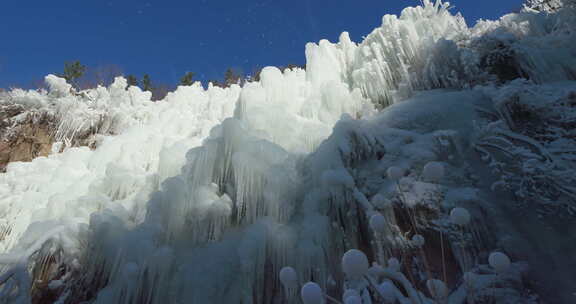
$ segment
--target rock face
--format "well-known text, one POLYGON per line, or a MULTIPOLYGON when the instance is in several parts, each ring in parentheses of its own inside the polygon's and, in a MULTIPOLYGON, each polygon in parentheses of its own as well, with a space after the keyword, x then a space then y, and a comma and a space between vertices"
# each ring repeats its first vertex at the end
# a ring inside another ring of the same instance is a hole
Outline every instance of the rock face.
POLYGON ((16 161, 30 161, 36 157, 48 155, 54 142, 53 129, 54 131, 54 120, 45 114, 39 114, 32 112, 26 112, 22 106, 13 104, 0 106, 0 172, 4 172, 8 163, 16 161))

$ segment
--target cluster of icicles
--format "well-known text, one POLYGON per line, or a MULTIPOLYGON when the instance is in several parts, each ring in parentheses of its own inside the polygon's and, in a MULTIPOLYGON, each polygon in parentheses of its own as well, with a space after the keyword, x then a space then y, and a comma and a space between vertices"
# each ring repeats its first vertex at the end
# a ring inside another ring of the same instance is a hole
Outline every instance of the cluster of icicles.
MULTIPOLYGON (((340 304, 363 304, 371 303, 374 296, 381 299, 382 303, 415 303, 419 304, 428 303, 426 296, 415 288, 412 283, 401 271, 401 262, 395 257, 389 258, 386 262, 387 266, 383 267, 377 262, 373 262, 371 267, 367 256, 359 249, 350 249, 342 256, 341 263, 342 271, 346 276, 345 289, 342 295, 341 301, 330 296, 315 282, 309 281, 303 284, 300 289, 300 296, 303 304, 322 304, 329 302, 340 304), (408 297, 395 285, 400 285, 406 292, 408 297)), ((286 266, 279 271, 279 279, 283 286, 288 297, 296 297, 298 287, 298 275, 294 267, 286 266)), ((429 278, 426 283, 429 294, 439 303, 447 303, 449 296, 449 290, 444 281, 437 279, 429 278)), ((511 261, 505 253, 495 251, 488 256, 488 263, 496 274, 503 274, 511 268, 511 261)), ((376 212, 370 216, 369 225, 377 236, 386 234, 389 230, 389 223, 383 214, 376 212)), ((465 226, 469 224, 472 217, 466 208, 456 207, 450 211, 449 219, 454 225, 465 226)), ((440 180, 444 174, 444 166, 438 162, 429 162, 423 169, 422 176, 428 180, 440 180)), ((387 175, 390 180, 399 181, 404 175, 404 170, 394 166, 387 169, 387 175)), ((466 289, 470 291, 475 288, 476 275, 470 271, 463 274, 466 289)), ((412 245, 419 249, 425 246, 425 238, 419 234, 414 234, 411 240, 412 245)), ((379 258, 384 260, 382 252, 379 252, 379 258)), ((382 251, 382 247, 376 250, 382 251)))

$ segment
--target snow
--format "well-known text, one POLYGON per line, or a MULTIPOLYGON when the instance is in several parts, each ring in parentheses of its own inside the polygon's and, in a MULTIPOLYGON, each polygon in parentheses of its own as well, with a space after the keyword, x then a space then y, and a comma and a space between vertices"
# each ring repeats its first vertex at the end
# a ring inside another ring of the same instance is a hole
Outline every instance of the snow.
POLYGON ((560 8, 564 6, 572 6, 576 5, 576 3, 572 0, 528 0, 527 5, 529 8, 551 13, 552 12, 556 11, 560 8))
POLYGON ((45 81, 48 87, 51 94, 59 95, 60 96, 64 96, 68 94, 71 90, 72 89, 72 85, 68 84, 65 79, 61 78, 58 77, 52 74, 45 76, 45 81))

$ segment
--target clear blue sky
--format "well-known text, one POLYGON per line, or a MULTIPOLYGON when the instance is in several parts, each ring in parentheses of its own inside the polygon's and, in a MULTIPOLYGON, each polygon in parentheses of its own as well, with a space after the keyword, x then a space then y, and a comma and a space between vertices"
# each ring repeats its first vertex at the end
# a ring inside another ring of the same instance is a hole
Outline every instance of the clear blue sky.
MULTIPOLYGON (((255 66, 297 64, 304 63, 304 43, 326 38, 334 42, 342 31, 348 31, 354 41, 359 41, 381 22, 381 16, 388 13, 398 14, 404 7, 419 4, 419 0, 249 0, 238 1, 196 0, 52 0, 4 0, 0 12, 0 27, 2 31, 0 46, 0 88, 13 85, 27 86, 49 73, 60 72, 65 61, 78 60, 90 67, 112 64, 118 65, 125 73, 140 76, 148 72, 154 81, 175 83, 185 71, 194 71, 200 80, 220 78, 228 66, 250 72, 255 66)), ((521 6, 522 0, 453 0, 452 5, 465 16, 470 25, 480 18, 494 19, 521 6)))

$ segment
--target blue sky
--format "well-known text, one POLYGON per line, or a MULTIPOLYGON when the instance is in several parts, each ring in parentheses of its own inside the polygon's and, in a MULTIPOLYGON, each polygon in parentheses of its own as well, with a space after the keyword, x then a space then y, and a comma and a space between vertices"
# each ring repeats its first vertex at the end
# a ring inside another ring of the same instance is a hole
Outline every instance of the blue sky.
MULTIPOLYGON (((388 13, 397 14, 405 7, 419 4, 419 0, 247 0, 240 1, 181 0, 60 0, 48 1, 6 0, 0 11, 0 27, 3 31, 0 46, 0 87, 17 86, 28 86, 49 73, 61 72, 64 61, 79 60, 89 67, 115 64, 126 74, 142 75, 148 73, 155 82, 174 83, 187 71, 195 72, 199 80, 220 78, 229 66, 249 73, 257 66, 295 64, 304 64, 304 46, 306 42, 315 41, 325 38, 335 42, 342 31, 348 31, 354 41, 359 41, 381 22, 381 16, 388 13)), ((480 18, 494 19, 521 6, 522 0, 453 0, 452 5, 465 16, 470 25, 480 18)))

